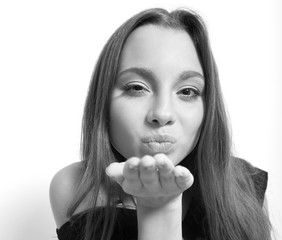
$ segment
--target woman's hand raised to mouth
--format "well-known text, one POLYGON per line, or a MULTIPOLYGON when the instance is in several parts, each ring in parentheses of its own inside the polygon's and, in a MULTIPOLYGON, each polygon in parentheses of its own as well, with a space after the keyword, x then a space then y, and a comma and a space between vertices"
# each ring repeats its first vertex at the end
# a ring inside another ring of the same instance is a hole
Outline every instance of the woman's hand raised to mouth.
POLYGON ((117 162, 110 164, 106 170, 107 175, 116 181, 126 193, 135 197, 138 203, 145 207, 153 208, 160 207, 174 200, 193 184, 193 176, 188 169, 182 166, 174 166, 171 160, 164 154, 159 153, 153 156, 149 156, 147 155, 141 158, 133 157, 129 158, 127 161, 120 163, 117 162))

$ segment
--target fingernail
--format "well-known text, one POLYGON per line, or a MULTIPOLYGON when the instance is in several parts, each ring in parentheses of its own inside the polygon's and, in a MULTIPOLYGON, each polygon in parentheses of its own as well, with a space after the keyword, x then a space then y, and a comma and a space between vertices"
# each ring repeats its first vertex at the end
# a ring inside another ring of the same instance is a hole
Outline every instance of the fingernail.
POLYGON ((137 166, 130 164, 129 163, 128 168, 131 170, 136 171, 137 170, 137 166))

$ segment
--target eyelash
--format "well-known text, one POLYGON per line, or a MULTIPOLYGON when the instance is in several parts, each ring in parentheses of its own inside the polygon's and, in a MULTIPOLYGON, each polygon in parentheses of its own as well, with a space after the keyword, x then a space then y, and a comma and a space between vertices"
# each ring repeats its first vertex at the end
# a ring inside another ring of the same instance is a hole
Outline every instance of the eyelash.
POLYGON ((182 96, 181 97, 185 99, 183 100, 191 100, 195 99, 201 95, 200 91, 196 88, 191 87, 187 87, 185 88, 184 88, 177 92, 177 94, 181 95, 182 92, 183 94, 183 91, 188 90, 189 90, 189 95, 186 95, 182 94, 182 96), (191 97, 191 93, 192 91, 192 95, 191 97))
POLYGON ((130 83, 123 86, 123 90, 129 95, 132 96, 140 96, 144 94, 146 92, 148 92, 148 89, 145 87, 139 84, 130 83), (133 89, 137 87, 142 89, 136 90, 138 89, 133 89))
MULTIPOLYGON (((125 92, 127 94, 130 96, 137 96, 135 97, 141 96, 147 92, 149 92, 149 90, 145 87, 140 84, 130 83, 125 85, 122 88, 125 92), (138 88, 140 89, 135 89, 138 88)), ((177 92, 178 95, 181 95, 181 98, 187 101, 196 99, 198 97, 202 94, 200 92, 197 88, 191 87, 186 87, 177 92), (189 95, 186 95, 182 93, 186 90, 190 91, 189 92, 189 95)))

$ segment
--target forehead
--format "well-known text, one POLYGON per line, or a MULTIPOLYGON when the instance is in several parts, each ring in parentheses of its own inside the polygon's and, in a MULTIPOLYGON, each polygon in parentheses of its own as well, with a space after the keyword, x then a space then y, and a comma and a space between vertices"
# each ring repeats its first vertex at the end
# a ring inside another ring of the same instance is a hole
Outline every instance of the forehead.
POLYGON ((191 68, 197 71, 202 72, 195 47, 191 38, 186 31, 179 29, 173 29, 161 26, 151 25, 146 25, 136 29, 131 33, 126 41, 122 51, 120 62, 120 70, 130 67, 134 67, 137 65, 148 67, 148 68, 156 66, 165 65, 169 66, 172 65, 175 67, 184 68, 191 68))

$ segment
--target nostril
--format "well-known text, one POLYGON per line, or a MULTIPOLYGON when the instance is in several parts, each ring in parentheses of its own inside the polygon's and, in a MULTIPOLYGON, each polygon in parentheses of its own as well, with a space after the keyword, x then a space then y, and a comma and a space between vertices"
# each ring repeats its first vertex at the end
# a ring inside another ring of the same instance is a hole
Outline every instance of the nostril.
POLYGON ((156 126, 172 125, 173 124, 175 120, 173 114, 171 112, 165 111, 158 111, 154 110, 156 111, 151 111, 148 113, 146 118, 148 123, 149 123, 156 126))
POLYGON ((154 119, 152 122, 156 124, 158 124, 159 123, 157 119, 154 119))
POLYGON ((162 120, 154 119, 150 122, 154 125, 170 125, 174 122, 171 120, 162 120))

